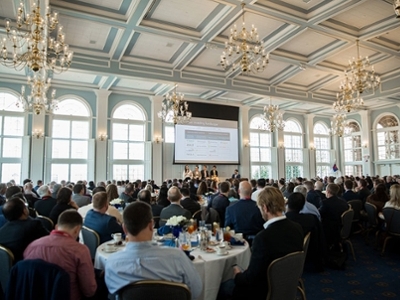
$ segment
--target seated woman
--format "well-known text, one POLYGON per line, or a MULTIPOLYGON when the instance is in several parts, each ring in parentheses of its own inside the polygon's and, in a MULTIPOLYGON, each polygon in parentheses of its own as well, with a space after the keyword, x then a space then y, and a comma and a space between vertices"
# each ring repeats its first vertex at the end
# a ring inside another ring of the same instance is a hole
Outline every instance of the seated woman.
POLYGON ((64 211, 68 209, 74 209, 78 210, 79 208, 77 204, 72 200, 72 191, 70 188, 64 187, 58 191, 57 198, 57 203, 53 208, 50 213, 50 218, 56 226, 58 219, 59 215, 64 211))
POLYGON ((208 187, 206 183, 207 182, 201 181, 197 189, 197 195, 199 200, 198 200, 201 205, 207 203, 208 198, 207 200, 208 187))
POLYGON ((193 177, 193 173, 190 169, 188 165, 186 165, 182 175, 182 179, 190 178, 191 180, 193 177))
POLYGON ((390 188, 390 200, 387 202, 385 204, 383 208, 394 208, 400 210, 400 184, 393 184, 390 188))
POLYGON ((375 188, 375 192, 369 196, 367 197, 366 202, 368 202, 375 205, 377 209, 377 213, 380 213, 385 205, 389 200, 389 196, 388 196, 386 188, 384 184, 382 183, 380 184, 378 184, 375 188))

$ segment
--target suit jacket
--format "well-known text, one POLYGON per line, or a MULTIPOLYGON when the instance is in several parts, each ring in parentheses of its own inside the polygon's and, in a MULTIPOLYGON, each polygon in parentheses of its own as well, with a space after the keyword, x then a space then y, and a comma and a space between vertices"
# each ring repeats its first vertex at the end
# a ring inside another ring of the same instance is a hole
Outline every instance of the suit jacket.
POLYGON ((34 207, 39 214, 40 215, 48 217, 50 217, 50 213, 54 206, 56 205, 57 201, 57 200, 49 196, 44 196, 42 199, 35 202, 34 207))
POLYGON ((306 200, 311 203, 315 205, 318 209, 320 207, 320 203, 322 199, 321 198, 318 193, 314 190, 311 190, 307 192, 307 195, 306 200))
POLYGON ((40 221, 32 218, 29 218, 25 220, 20 220, 10 221, 3 225, 0 229, 0 244, 10 249, 14 255, 14 264, 19 261, 23 259, 23 253, 26 247, 33 241, 49 234, 49 232, 45 229, 40 221))
POLYGON ((243 233, 244 236, 255 235, 263 229, 264 221, 260 212, 255 202, 250 199, 241 199, 233 204, 232 204, 226 208, 225 217, 225 221, 224 226, 227 227, 228 226, 233 229, 238 233, 243 233))
POLYGON ((331 197, 321 201, 321 205, 319 209, 326 239, 328 244, 328 246, 339 241, 340 240, 341 220, 341 216, 345 211, 349 209, 349 207, 346 201, 336 196, 331 197))
POLYGON ((218 171, 216 170, 211 170, 210 172, 210 176, 217 176, 218 178, 218 171))
POLYGON ((206 170, 202 170, 201 173, 201 179, 205 179, 209 177, 209 172, 206 170))
POLYGON ((367 197, 372 193, 369 192, 371 191, 366 188, 361 189, 358 193, 357 192, 358 199, 362 201, 363 207, 364 207, 367 197))
POLYGON ((100 244, 108 241, 112 239, 112 233, 123 233, 122 227, 117 221, 115 217, 97 212, 92 209, 86 214, 83 225, 92 229, 98 233, 100 238, 100 244))
POLYGON ((189 197, 187 197, 180 201, 181 206, 187 210, 190 211, 191 215, 192 215, 196 212, 201 209, 201 208, 200 204, 196 201, 189 197))
POLYGON ((171 217, 174 216, 182 216, 187 217, 185 218, 189 220, 191 217, 191 212, 185 209, 180 205, 178 204, 170 203, 172 204, 167 207, 163 208, 160 215, 160 227, 165 225, 167 220, 171 217))
MULTIPOLYGON (((271 262, 276 259, 284 256, 290 253, 303 250, 303 231, 300 225, 286 218, 272 223, 265 229, 259 232, 254 239, 252 246, 252 253, 249 265, 245 271, 236 275, 234 279, 235 285, 233 295, 233 299, 248 299, 250 294, 252 300, 265 300, 268 292, 267 280, 267 270, 271 262)), ((241 267, 246 268, 246 266, 241 267)))
POLYGON ((240 179, 241 177, 241 176, 238 172, 238 174, 233 173, 235 174, 232 174, 231 178, 236 179, 240 179))
POLYGON ((67 204, 61 203, 57 203, 52 209, 49 216, 52 220, 55 226, 57 224, 59 215, 64 211, 68 209, 74 209, 73 207, 67 204))
POLYGON ((208 206, 213 208, 218 212, 220 220, 220 224, 222 227, 225 223, 225 216, 226 208, 230 205, 230 201, 229 200, 225 195, 220 193, 220 194, 211 200, 208 206))
POLYGON ((352 190, 348 190, 343 193, 342 198, 347 201, 358 199, 359 199, 357 193, 353 192, 352 190))
POLYGON ((313 190, 320 196, 321 200, 322 200, 326 199, 326 195, 323 193, 321 192, 323 191, 317 190, 313 190))

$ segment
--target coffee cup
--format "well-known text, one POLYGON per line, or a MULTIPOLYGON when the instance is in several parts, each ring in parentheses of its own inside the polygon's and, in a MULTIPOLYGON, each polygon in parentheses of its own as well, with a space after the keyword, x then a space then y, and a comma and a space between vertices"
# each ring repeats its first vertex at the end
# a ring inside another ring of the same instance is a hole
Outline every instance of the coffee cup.
POLYGON ((217 254, 223 255, 227 253, 227 249, 226 249, 225 245, 221 245, 217 247, 217 254))
POLYGON ((105 251, 107 252, 111 252, 115 250, 115 247, 113 243, 107 243, 105 247, 105 251))
POLYGON ((112 235, 111 233, 112 239, 113 237, 115 243, 117 243, 121 241, 122 239, 122 234, 120 233, 113 233, 112 235))

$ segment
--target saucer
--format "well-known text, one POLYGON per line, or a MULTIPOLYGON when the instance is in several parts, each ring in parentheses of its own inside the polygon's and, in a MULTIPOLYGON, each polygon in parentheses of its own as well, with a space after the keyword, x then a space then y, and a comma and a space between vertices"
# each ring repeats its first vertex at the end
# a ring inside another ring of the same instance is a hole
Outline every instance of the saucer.
POLYGON ((117 251, 117 248, 109 249, 109 250, 105 248, 102 250, 107 253, 112 253, 117 251))
POLYGON ((223 253, 217 253, 219 252, 215 253, 219 256, 224 256, 229 254, 229 252, 227 251, 223 253))

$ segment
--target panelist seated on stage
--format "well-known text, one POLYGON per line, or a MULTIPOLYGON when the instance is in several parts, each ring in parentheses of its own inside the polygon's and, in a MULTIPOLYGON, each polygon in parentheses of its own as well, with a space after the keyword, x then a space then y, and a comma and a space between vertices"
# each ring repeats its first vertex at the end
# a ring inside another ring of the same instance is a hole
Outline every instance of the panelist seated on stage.
POLYGON ((190 178, 191 180, 193 177, 193 173, 190 169, 188 165, 186 165, 182 175, 182 179, 190 178))
POLYGON ((198 166, 195 166, 195 168, 192 174, 193 175, 193 179, 201 179, 201 173, 198 166))
POLYGON ((215 165, 212 168, 211 172, 210 170, 210 179, 214 180, 218 180, 218 171, 215 165))
POLYGON ((123 213, 123 227, 128 241, 124 251, 120 251, 110 256, 107 261, 105 267, 105 281, 110 293, 114 294, 124 287, 134 282, 142 280, 164 280, 174 282, 183 283, 187 285, 191 293, 193 299, 198 298, 202 291, 202 281, 200 276, 190 260, 182 250, 175 248, 162 247, 152 244, 153 230, 153 217, 151 211, 151 207, 146 203, 138 201, 126 207, 123 213))
POLYGON ((240 179, 241 178, 241 174, 240 176, 238 169, 235 169, 234 172, 231 177, 233 179, 240 179))
POLYGON ((201 172, 201 179, 204 180, 209 178, 209 173, 207 169, 207 166, 205 165, 203 165, 203 168, 201 172))

